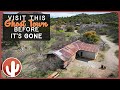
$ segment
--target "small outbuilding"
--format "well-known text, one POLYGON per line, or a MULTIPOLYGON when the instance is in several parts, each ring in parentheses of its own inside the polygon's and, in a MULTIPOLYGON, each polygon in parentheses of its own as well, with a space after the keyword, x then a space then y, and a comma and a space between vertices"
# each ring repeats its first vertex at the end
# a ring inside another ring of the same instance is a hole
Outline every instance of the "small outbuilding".
POLYGON ((76 26, 80 26, 80 24, 76 24, 76 26))

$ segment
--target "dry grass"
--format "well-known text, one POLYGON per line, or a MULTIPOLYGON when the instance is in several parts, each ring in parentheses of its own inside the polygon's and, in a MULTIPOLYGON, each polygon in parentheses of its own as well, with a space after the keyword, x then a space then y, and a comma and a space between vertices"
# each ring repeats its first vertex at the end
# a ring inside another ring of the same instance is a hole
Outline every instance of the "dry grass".
POLYGON ((67 67, 67 70, 62 70, 62 71, 59 76, 58 78, 94 78, 95 76, 95 74, 89 71, 90 68, 86 66, 88 65, 83 66, 85 65, 82 65, 82 63, 81 63, 78 61, 74 62, 70 62, 72 63, 67 67), (81 64, 81 65, 80 65, 80 64, 81 64))
POLYGON ((104 61, 105 55, 104 57, 104 52, 102 51, 101 50, 98 54, 98 55, 95 61, 100 62, 104 61))

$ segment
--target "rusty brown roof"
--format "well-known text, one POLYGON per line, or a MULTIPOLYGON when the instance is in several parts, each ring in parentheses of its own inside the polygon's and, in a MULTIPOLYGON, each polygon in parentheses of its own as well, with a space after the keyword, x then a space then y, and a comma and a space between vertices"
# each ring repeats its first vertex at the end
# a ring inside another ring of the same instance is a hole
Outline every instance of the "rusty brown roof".
POLYGON ((99 47, 97 45, 85 43, 86 42, 82 42, 78 40, 64 47, 59 50, 54 51, 53 54, 57 55, 58 57, 65 61, 66 60, 70 59, 74 54, 77 54, 75 53, 79 50, 82 50, 92 52, 98 52, 99 51, 99 47))

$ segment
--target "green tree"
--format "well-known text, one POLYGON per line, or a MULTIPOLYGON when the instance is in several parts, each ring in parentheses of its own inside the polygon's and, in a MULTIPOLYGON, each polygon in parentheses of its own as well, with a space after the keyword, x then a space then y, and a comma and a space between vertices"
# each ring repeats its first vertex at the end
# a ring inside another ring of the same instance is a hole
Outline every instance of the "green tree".
POLYGON ((66 29, 67 32, 73 32, 74 30, 73 26, 67 26, 66 29))
POLYGON ((83 41, 89 43, 97 43, 99 41, 99 37, 96 33, 95 31, 88 31, 84 33, 83 36, 83 41))
POLYGON ((76 25, 75 30, 79 30, 81 28, 77 26, 76 25))

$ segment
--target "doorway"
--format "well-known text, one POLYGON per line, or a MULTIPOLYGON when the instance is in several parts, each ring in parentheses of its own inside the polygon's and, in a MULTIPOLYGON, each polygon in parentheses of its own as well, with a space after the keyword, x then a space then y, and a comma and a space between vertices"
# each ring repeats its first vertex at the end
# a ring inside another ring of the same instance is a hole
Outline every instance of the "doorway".
POLYGON ((83 55, 83 52, 80 52, 80 56, 82 59, 83 55))
POLYGON ((79 50, 81 51, 77 51, 76 53, 76 57, 74 58, 79 59, 83 57, 83 51, 79 50))
POLYGON ((77 51, 76 54, 75 59, 78 60, 86 62, 87 62, 91 59, 86 58, 85 55, 85 51, 81 50, 77 51))

